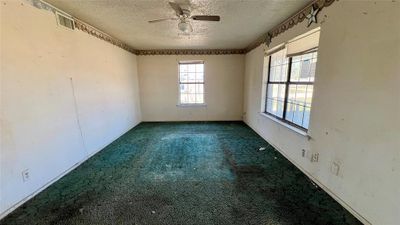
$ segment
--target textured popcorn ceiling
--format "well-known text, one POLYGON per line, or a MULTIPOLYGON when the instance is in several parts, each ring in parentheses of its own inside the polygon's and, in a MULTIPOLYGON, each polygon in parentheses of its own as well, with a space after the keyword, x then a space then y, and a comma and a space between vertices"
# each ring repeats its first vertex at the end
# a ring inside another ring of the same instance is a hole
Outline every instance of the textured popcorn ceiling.
MULTIPOLYGON (((192 21, 194 32, 189 35, 182 34, 177 27, 178 21, 167 21, 151 24, 146 21, 155 19, 172 17, 176 14, 170 7, 167 0, 46 0, 51 4, 115 37, 137 49, 213 49, 244 48, 264 33, 306 5, 310 0, 191 0, 190 4, 193 14, 221 15, 221 22, 212 22, 192 21)), ((180 3, 187 3, 187 0, 175 0, 180 3)))

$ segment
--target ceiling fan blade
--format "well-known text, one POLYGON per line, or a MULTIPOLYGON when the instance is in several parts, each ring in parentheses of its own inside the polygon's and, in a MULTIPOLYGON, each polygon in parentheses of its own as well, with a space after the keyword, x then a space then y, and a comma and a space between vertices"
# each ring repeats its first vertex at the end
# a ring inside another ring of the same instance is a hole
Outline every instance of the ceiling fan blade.
POLYGON ((178 20, 178 18, 164 18, 162 19, 151 20, 147 22, 152 23, 153 23, 165 21, 170 20, 178 20))
POLYGON ((191 16, 191 19, 195 20, 208 21, 220 21, 220 16, 210 15, 195 15, 191 16))
POLYGON ((174 2, 169 2, 170 5, 174 10, 178 16, 181 15, 183 15, 184 14, 182 8, 179 6, 180 5, 174 2))

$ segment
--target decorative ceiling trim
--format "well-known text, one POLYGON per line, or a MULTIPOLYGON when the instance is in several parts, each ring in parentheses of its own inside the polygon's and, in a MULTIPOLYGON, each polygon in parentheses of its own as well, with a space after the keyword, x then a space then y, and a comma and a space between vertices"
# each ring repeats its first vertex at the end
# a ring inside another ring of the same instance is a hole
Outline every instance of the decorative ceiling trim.
POLYGON ((261 36, 258 39, 254 41, 249 45, 245 48, 245 53, 247 53, 254 49, 260 45, 267 42, 265 41, 268 39, 269 33, 266 34, 261 36))
POLYGON ((296 25, 306 19, 309 14, 316 10, 320 11, 325 7, 331 6, 330 5, 334 2, 339 0, 313 0, 306 6, 293 15, 288 18, 276 26, 271 29, 265 34, 260 37, 246 48, 246 53, 249 52, 258 46, 264 43, 268 45, 270 44, 271 40, 271 39, 275 37, 296 25))
POLYGON ((74 18, 75 28, 77 29, 87 33, 93 36, 102 40, 110 43, 127 51, 137 55, 139 51, 135 49, 117 39, 112 37, 106 33, 78 19, 74 18))
POLYGON ((167 49, 145 50, 138 50, 113 37, 102 31, 74 17, 50 4, 42 0, 25 0, 35 7, 41 9, 50 11, 54 13, 59 12, 72 18, 75 24, 75 28, 86 33, 123 49, 136 55, 217 55, 240 54, 245 54, 264 43, 270 45, 271 39, 300 23, 314 10, 320 11, 322 8, 330 6, 333 2, 339 0, 314 0, 305 7, 278 25, 273 28, 243 49, 167 49))
POLYGON ((42 0, 24 0, 33 6, 39 9, 46 10, 55 13, 60 13, 69 17, 74 21, 75 27, 75 28, 79 30, 87 33, 102 40, 110 43, 125 50, 134 54, 137 54, 137 50, 133 48, 119 40, 96 28, 78 19, 50 4, 42 0))
POLYGON ((86 33, 116 46, 123 49, 136 55, 217 55, 240 54, 245 54, 247 50, 243 49, 168 49, 146 50, 138 50, 134 48, 111 36, 97 28, 85 22, 74 17, 73 16, 42 0, 25 0, 35 7, 41 9, 49 11, 54 13, 58 12, 71 18, 74 22, 75 28, 86 33))
POLYGON ((159 49, 155 50, 137 50, 137 55, 219 55, 238 54, 245 54, 246 50, 244 49, 159 49))

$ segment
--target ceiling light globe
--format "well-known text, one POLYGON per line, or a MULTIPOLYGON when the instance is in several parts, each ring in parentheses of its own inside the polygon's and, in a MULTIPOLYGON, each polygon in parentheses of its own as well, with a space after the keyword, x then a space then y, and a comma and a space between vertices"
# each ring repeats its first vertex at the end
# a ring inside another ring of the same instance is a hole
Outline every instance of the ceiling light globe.
POLYGON ((179 21, 178 28, 178 29, 182 31, 182 32, 189 33, 193 31, 192 27, 190 23, 185 21, 181 21, 180 23, 179 21))

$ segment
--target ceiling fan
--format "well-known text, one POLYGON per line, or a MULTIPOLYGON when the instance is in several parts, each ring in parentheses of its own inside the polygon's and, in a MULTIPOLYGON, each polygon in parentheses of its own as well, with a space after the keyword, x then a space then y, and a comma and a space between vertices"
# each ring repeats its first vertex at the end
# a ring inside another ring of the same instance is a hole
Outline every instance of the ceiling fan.
POLYGON ((171 7, 176 13, 177 17, 160 19, 148 21, 149 23, 153 23, 171 20, 179 20, 178 27, 178 29, 185 33, 189 33, 193 31, 193 30, 192 26, 190 22, 191 20, 208 21, 220 21, 220 16, 214 15, 191 15, 191 11, 190 10, 189 5, 180 5, 174 2, 168 2, 171 7))

